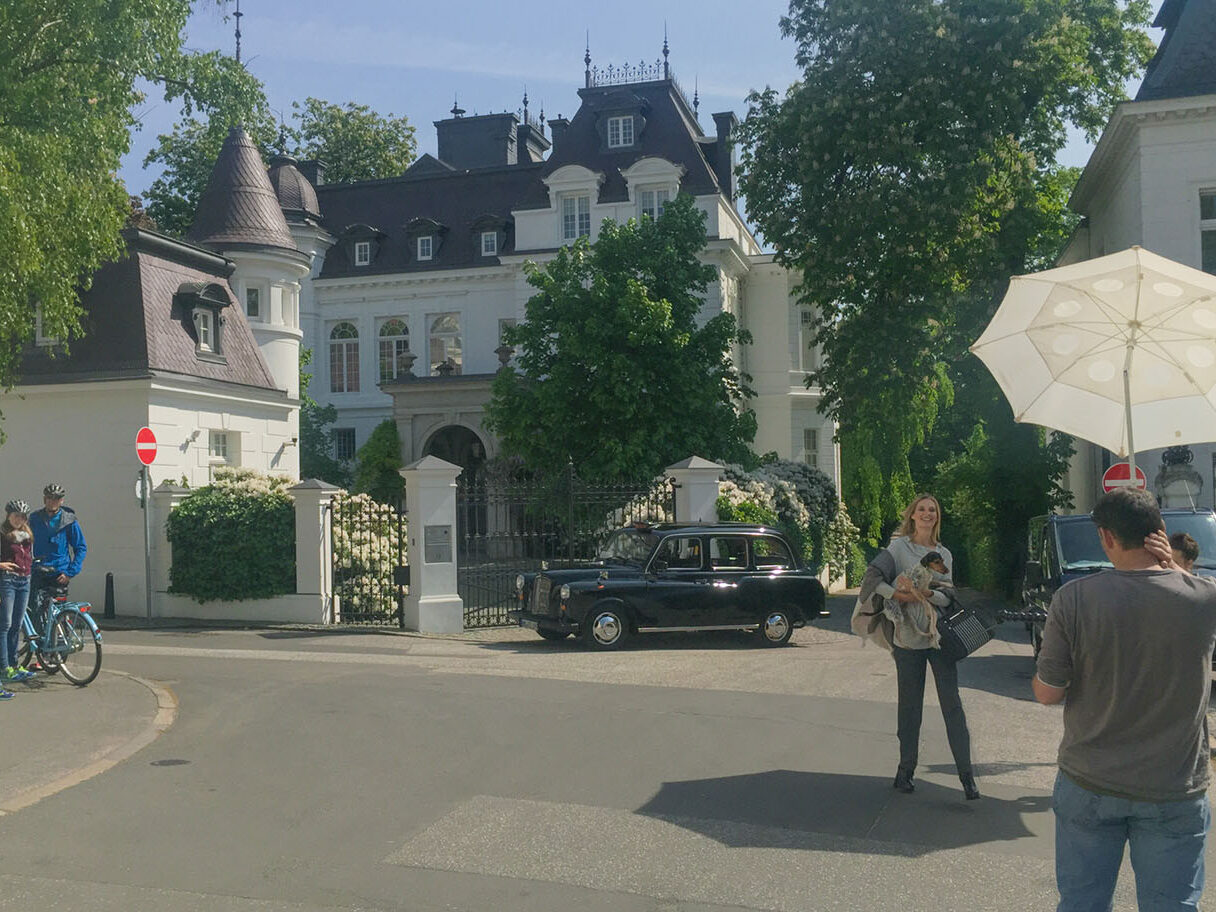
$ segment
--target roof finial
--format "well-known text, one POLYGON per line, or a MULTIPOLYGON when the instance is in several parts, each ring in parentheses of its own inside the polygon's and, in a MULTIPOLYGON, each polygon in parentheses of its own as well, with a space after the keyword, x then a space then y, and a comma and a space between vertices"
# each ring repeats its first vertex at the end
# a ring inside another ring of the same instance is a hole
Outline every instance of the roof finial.
POLYGON ((591 57, 589 47, 589 28, 586 34, 586 47, 584 60, 585 66, 585 87, 591 87, 591 73, 590 69, 591 63, 591 57))
POLYGON ((662 51, 663 61, 663 66, 664 80, 669 79, 670 75, 668 60, 669 52, 667 29, 667 24, 665 20, 664 25, 664 38, 662 51))
POLYGON ((235 60, 239 65, 241 61, 241 38, 240 21, 243 15, 240 9, 240 0, 236 0, 236 9, 234 13, 234 17, 236 22, 235 34, 236 46, 235 60))
POLYGON ((285 124, 285 119, 280 111, 280 129, 278 138, 279 146, 279 153, 282 157, 286 155, 286 142, 287 138, 285 124))
POLYGON ((450 112, 455 118, 460 118, 465 113, 465 109, 461 108, 458 103, 458 98, 454 94, 454 102, 453 107, 450 112))
POLYGON ((529 100, 525 83, 523 98, 523 121, 526 125, 529 121, 529 116, 528 112, 529 104, 529 100))
POLYGON ((694 118, 699 117, 699 74, 696 74, 694 78, 694 96, 693 100, 694 118))

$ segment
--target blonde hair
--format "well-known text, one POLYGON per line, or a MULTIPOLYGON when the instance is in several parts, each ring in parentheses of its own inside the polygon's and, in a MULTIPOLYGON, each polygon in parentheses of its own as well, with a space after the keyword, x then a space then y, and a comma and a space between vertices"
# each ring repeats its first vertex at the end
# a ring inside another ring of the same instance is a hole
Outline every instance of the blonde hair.
POLYGON ((937 518, 932 531, 933 541, 936 543, 940 542, 940 532, 942 516, 942 510, 940 504, 934 495, 927 493, 921 493, 916 496, 903 512, 902 520, 893 537, 906 537, 911 538, 915 533, 916 529, 913 514, 917 506, 922 502, 926 500, 932 501, 937 511, 937 518))

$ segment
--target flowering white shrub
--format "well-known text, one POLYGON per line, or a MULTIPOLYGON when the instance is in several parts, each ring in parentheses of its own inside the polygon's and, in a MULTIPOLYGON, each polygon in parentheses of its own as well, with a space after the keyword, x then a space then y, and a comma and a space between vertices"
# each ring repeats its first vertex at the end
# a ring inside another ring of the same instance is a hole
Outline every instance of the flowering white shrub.
POLYGON ((404 562, 405 522, 394 507, 381 504, 368 495, 342 492, 333 499, 333 518, 334 590, 340 601, 340 609, 345 620, 357 615, 366 620, 392 620, 397 614, 398 587, 394 583, 394 571, 399 561, 404 562))

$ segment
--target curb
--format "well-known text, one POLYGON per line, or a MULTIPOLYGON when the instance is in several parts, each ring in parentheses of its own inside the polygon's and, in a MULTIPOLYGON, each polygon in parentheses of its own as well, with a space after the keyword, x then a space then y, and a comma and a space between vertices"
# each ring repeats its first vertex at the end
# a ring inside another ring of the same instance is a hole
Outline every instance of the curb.
POLYGON ((151 723, 133 738, 86 765, 43 785, 26 790, 6 799, 0 799, 0 817, 29 807, 43 799, 96 776, 127 759, 151 743, 174 723, 178 708, 177 698, 167 686, 121 671, 109 670, 105 673, 125 677, 143 686, 153 693, 157 701, 157 711, 151 723))

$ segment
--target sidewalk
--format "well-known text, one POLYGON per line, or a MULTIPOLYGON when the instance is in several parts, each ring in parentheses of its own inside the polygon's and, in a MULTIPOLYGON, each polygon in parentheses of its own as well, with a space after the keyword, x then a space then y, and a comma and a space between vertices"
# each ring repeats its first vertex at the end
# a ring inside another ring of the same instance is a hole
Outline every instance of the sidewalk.
POLYGON ((102 772, 151 742, 174 718, 177 706, 171 692, 162 686, 104 668, 98 678, 87 687, 77 688, 60 675, 44 676, 8 687, 17 695, 0 703, 0 727, 6 736, 0 739, 0 815, 16 811, 60 790, 102 772))

